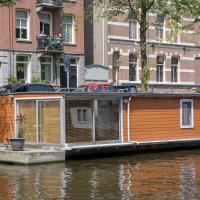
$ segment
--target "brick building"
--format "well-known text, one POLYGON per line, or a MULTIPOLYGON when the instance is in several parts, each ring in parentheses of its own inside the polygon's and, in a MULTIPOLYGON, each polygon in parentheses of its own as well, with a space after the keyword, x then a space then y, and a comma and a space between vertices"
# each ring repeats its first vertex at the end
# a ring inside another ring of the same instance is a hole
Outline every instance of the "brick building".
MULTIPOLYGON (((200 35, 196 34, 195 30, 188 30, 181 33, 175 38, 170 37, 171 30, 169 22, 161 14, 149 13, 148 16, 148 20, 150 24, 147 35, 148 50, 148 64, 151 68, 150 91, 182 92, 184 91, 191 92, 193 87, 197 87, 200 83, 200 35), (157 24, 156 28, 153 24, 157 24)), ((141 69, 140 60, 140 49, 139 24, 135 21, 127 21, 127 16, 118 16, 114 21, 109 21, 104 18, 98 18, 99 10, 95 9, 93 11, 93 23, 87 22, 85 24, 85 32, 90 31, 90 35, 86 36, 85 39, 86 65, 96 64, 107 67, 108 75, 108 82, 133 83, 140 85, 141 81, 140 80, 141 69)), ((190 21, 190 19, 182 19, 182 24, 186 21, 190 21)), ((85 4, 85 10, 89 4, 89 0, 85 4)), ((194 25, 197 30, 199 25, 194 25)))
POLYGON ((16 2, 16 4, 10 7, 0 7, 0 85, 6 84, 10 74, 29 83, 34 78, 39 78, 44 82, 48 82, 55 85, 66 87, 66 74, 63 65, 63 59, 66 54, 71 63, 70 70, 70 87, 75 87, 84 81, 84 42, 83 40, 84 36, 83 32, 84 28, 83 16, 84 12, 83 6, 83 0, 66 0, 21 0, 16 2))

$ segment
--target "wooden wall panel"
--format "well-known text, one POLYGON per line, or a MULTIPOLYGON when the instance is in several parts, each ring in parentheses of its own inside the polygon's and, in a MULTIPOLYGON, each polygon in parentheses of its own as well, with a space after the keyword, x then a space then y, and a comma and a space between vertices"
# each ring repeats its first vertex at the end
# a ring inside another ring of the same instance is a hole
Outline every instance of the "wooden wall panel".
POLYGON ((139 97, 137 98, 133 98, 131 102, 131 121, 130 125, 131 129, 131 141, 149 141, 170 140, 183 139, 200 138, 200 100, 197 98, 193 100, 194 106, 194 128, 188 128, 186 129, 180 128, 180 98, 174 97, 163 97, 161 98, 157 97, 145 98, 139 97))
POLYGON ((127 104, 124 103, 123 106, 123 131, 124 139, 123 137, 124 142, 128 142, 128 115, 127 108, 127 104))
POLYGON ((0 143, 6 143, 6 138, 8 138, 12 136, 14 132, 14 100, 8 96, 0 96, 0 143))

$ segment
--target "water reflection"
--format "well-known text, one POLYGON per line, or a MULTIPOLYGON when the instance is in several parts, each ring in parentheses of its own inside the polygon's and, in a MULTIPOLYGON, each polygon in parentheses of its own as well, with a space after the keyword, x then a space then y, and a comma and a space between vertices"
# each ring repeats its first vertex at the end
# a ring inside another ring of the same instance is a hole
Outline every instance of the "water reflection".
POLYGON ((136 155, 125 157, 75 161, 68 161, 65 163, 28 166, 0 165, 0 200, 8 200, 35 199, 39 200, 52 199, 79 199, 83 200, 92 199, 104 199, 141 200, 174 200, 178 199, 185 200, 196 200, 200 199, 200 180, 199 176, 200 168, 200 151, 194 150, 190 151, 177 152, 154 154, 136 155))

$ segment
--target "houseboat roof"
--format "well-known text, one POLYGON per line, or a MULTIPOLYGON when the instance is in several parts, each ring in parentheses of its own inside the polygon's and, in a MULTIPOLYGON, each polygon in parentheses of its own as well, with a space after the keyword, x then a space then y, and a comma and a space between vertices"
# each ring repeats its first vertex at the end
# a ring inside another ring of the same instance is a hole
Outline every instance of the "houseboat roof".
POLYGON ((195 98, 200 98, 200 93, 148 93, 127 93, 129 92, 123 93, 120 92, 116 93, 73 93, 53 92, 28 92, 24 93, 18 93, 4 94, 0 94, 0 96, 12 96, 12 98, 18 97, 29 96, 30 99, 32 95, 35 97, 35 95, 45 95, 48 99, 48 96, 63 96, 66 98, 64 99, 75 100, 81 100, 105 99, 117 99, 131 97, 168 97, 195 98))

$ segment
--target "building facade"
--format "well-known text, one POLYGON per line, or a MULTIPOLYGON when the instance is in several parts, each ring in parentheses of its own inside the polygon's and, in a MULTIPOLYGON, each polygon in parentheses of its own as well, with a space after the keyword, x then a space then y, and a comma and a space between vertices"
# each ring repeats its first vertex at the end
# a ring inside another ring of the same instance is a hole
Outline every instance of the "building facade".
MULTIPOLYGON (((148 13, 148 21, 150 25, 147 34, 147 44, 148 64, 151 68, 150 91, 166 91, 171 92, 170 88, 175 89, 183 90, 187 92, 200 84, 200 60, 200 45, 199 43, 200 35, 196 34, 199 25, 195 25, 194 29, 188 30, 178 34, 175 38, 171 36, 172 32, 169 21, 165 17, 160 14, 152 13, 148 13)), ((127 16, 119 16, 114 20, 110 21, 104 18, 96 17, 103 11, 100 11, 95 8, 93 14, 93 23, 85 22, 85 31, 90 30, 93 36, 89 38, 85 37, 86 59, 86 65, 96 64, 106 66, 109 72, 109 82, 130 83, 141 84, 140 77, 141 73, 140 52, 140 47, 139 24, 135 21, 127 21, 127 16)), ((182 23, 188 22, 192 19, 182 19, 182 23)), ((90 2, 86 2, 85 7, 86 8, 90 2)))
POLYGON ((83 0, 70 0, 66 1, 62 0, 21 0, 11 7, 0 7, 0 78, 0 85, 7 84, 10 74, 18 79, 28 83, 33 81, 39 79, 43 82, 47 82, 57 86, 61 86, 66 87, 67 81, 66 73, 64 67, 63 62, 65 55, 70 63, 70 70, 69 74, 70 86, 73 88, 84 81, 84 49, 83 32, 84 28, 83 15, 84 11, 83 6, 83 0))

